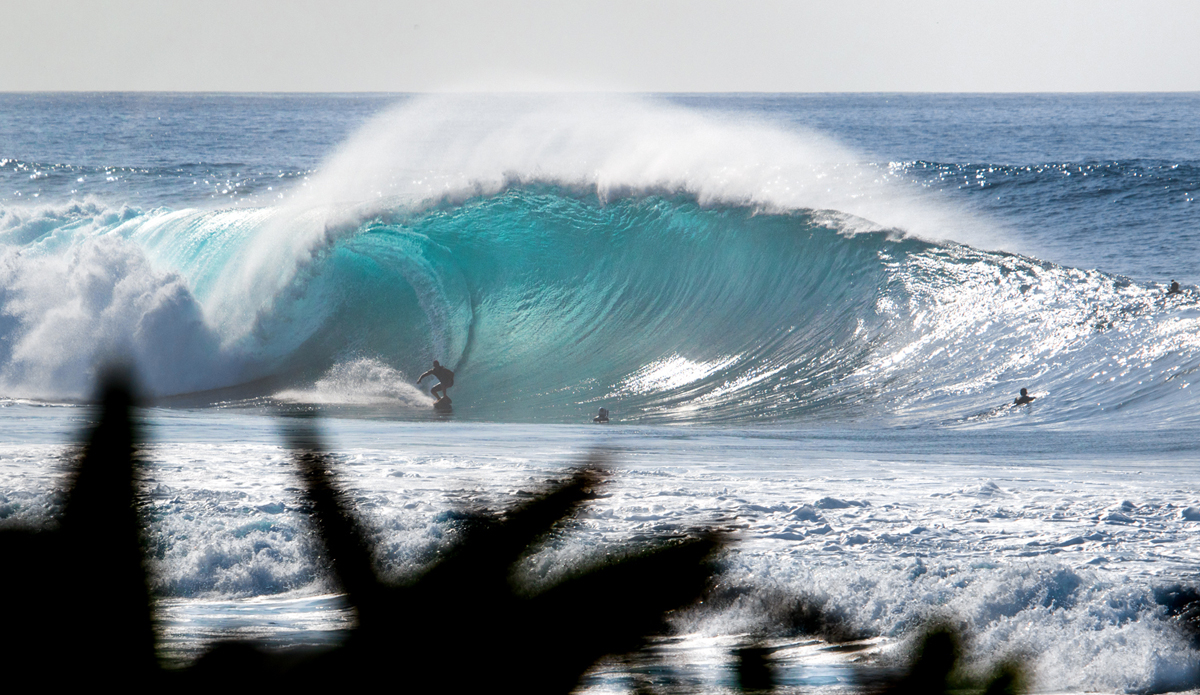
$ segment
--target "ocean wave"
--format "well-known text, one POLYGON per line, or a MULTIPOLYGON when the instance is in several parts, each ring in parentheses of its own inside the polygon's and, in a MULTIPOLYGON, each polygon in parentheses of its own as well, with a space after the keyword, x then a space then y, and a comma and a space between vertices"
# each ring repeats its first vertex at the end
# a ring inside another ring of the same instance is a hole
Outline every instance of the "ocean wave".
POLYGON ((120 350, 135 356, 151 394, 163 396, 243 385, 242 396, 280 394, 280 400, 371 404, 416 402, 402 382, 437 358, 461 373, 455 389, 456 411, 465 418, 577 422, 602 405, 624 422, 758 422, 821 417, 978 425, 1017 422, 1022 412, 1048 422, 1089 421, 1131 408, 1160 414, 1165 424, 1177 422, 1200 359, 1200 307, 1193 292, 1166 297, 1163 288, 1011 254, 919 240, 841 211, 765 212, 753 204, 716 204, 682 193, 640 192, 602 200, 586 188, 510 184, 498 192, 420 209, 401 206, 325 228, 319 244, 286 248, 271 267, 254 253, 265 230, 327 223, 328 215, 308 212, 296 219, 277 207, 223 210, 109 209, 88 202, 47 209, 7 225, 1 294, 4 395, 51 398, 82 394, 97 363, 120 350), (1022 386, 1041 396, 1029 409, 1002 408, 1022 386))
MULTIPOLYGON (((89 195, 60 202, 0 204, 0 395, 51 400, 84 396, 97 364, 121 353, 141 365, 144 386, 153 397, 188 396, 195 402, 279 395, 282 401, 408 403, 397 375, 421 374, 435 358, 461 373, 454 390, 458 417, 576 422, 604 406, 621 422, 772 422, 814 417, 982 425, 1022 421, 1093 421, 1133 407, 1169 425, 1192 402, 1187 387, 1200 362, 1195 292, 1166 297, 1159 286, 1001 251, 1008 240, 992 225, 919 191, 940 185, 1020 186, 1027 178, 1077 176, 1096 180, 1170 174, 1151 162, 1023 167, 918 163, 871 164, 822 136, 740 117, 735 121, 630 98, 484 97, 415 98, 366 125, 314 172, 301 172, 282 198, 268 205, 186 206, 111 204, 89 195), (1040 396, 1028 409, 1001 408, 1024 386, 1040 396)), ((238 165, 186 166, 167 188, 238 165)), ((6 159, 0 168, 14 176, 42 172, 38 165, 6 159)), ((43 179, 80 174, 83 169, 55 165, 43 179)), ((124 173, 151 177, 164 172, 151 168, 124 173)))

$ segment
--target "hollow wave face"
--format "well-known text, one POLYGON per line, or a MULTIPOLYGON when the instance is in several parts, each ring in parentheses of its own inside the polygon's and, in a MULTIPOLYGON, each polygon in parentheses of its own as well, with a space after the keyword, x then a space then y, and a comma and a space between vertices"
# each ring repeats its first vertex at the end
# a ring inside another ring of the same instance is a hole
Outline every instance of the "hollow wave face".
POLYGON ((847 233, 866 223, 840 214, 816 212, 761 213, 745 206, 704 205, 685 196, 633 195, 605 202, 558 188, 518 187, 399 221, 376 220, 342 243, 364 259, 393 244, 422 244, 443 254, 419 281, 428 287, 460 287, 462 293, 420 292, 431 336, 467 336, 461 352, 429 350, 414 364, 382 344, 373 348, 410 375, 441 354, 460 372, 453 391, 460 413, 480 418, 578 421, 603 406, 624 420, 648 422, 752 422, 817 417, 973 424, 1015 422, 1023 412, 1056 422, 1092 420, 1130 407, 1155 410, 1170 424, 1190 397, 1186 386, 1198 360, 1195 300, 1095 272, 1067 268, 1015 255, 922 241, 887 232, 847 233), (1003 407, 1022 386, 1055 403, 1052 413, 1003 407), (459 303, 432 312, 428 307, 453 297, 459 303))
POLYGON ((823 391, 865 360, 870 343, 862 339, 861 318, 872 319, 875 296, 885 283, 884 269, 874 258, 884 240, 877 234, 854 241, 814 223, 810 215, 758 215, 746 208, 708 208, 691 201, 652 196, 624 198, 604 205, 555 190, 513 190, 414 221, 412 231, 452 249, 473 295, 471 338, 461 366, 475 377, 456 379, 456 399, 493 417, 574 420, 600 407, 656 421, 740 419, 786 415, 838 397, 823 391))
POLYGON ((1133 408, 1168 426, 1192 411, 1190 381, 1200 362, 1196 299, 1117 277, 963 244, 1005 245, 970 217, 903 194, 852 155, 822 138, 638 103, 563 104, 457 99, 417 100, 369 125, 278 206, 221 209, 116 208, 91 200, 0 210, 0 387, 8 397, 83 397, 97 364, 121 354, 138 363, 146 390, 159 397, 198 393, 201 400, 272 396, 285 401, 394 407, 400 413, 427 409, 427 380, 418 392, 407 386, 436 359, 456 370, 455 414, 472 419, 579 422, 606 406, 618 421, 751 423, 816 419, 979 425, 1025 421, 1094 422, 1133 408), (1005 407, 1023 386, 1039 398, 1030 408, 1005 407))

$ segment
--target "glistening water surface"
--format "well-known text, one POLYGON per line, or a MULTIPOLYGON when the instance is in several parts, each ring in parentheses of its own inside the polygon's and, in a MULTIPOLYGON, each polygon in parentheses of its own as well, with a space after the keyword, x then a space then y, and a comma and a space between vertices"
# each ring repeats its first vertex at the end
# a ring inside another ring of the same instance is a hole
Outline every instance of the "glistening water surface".
MULTIPOLYGON (((1024 661, 1038 690, 1124 692, 1195 687, 1197 653, 1161 604, 1162 589, 1195 581, 1197 407, 1190 386, 1200 362, 1195 194, 1200 185, 1197 95, 863 95, 461 96, 2 94, 0 107, 0 524, 43 523, 56 507, 64 453, 93 416, 85 406, 99 366, 118 353, 133 360, 146 395, 145 506, 166 659, 185 662, 218 636, 252 637, 278 646, 339 640, 352 619, 316 557, 281 432, 292 418, 318 410, 343 483, 373 530, 382 571, 397 578, 417 569, 453 538, 461 506, 505 507, 597 448, 613 452, 608 492, 519 568, 526 582, 547 582, 613 544, 714 526, 734 534, 715 608, 673 616, 674 635, 640 658, 607 662, 586 683, 595 692, 627 691, 644 682, 675 692, 729 688, 730 649, 759 634, 775 648, 787 689, 841 692, 853 688, 856 668, 892 665, 925 622, 952 619, 969 634, 968 665, 981 671, 1008 657, 1024 661), (789 607, 801 598, 840 618, 861 649, 842 649, 785 625, 789 607), (456 371, 453 416, 434 414, 426 388, 412 383, 436 358, 456 371), (613 425, 585 425, 601 406, 611 410, 613 425), (1009 405, 1022 386, 1038 398, 1029 407, 1009 405)), ((465 654, 495 636, 464 635, 465 654)))

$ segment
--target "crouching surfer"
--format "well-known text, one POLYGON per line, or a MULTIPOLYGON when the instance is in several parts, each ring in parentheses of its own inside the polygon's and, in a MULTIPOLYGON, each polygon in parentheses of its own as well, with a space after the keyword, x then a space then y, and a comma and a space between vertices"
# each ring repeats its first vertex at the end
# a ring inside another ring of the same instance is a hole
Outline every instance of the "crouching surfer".
POLYGON ((439 383, 435 384, 430 390, 431 395, 437 399, 434 404, 435 409, 448 409, 451 403, 450 399, 446 390, 454 384, 454 373, 449 369, 442 366, 435 360, 431 369, 421 375, 417 381, 418 385, 425 378, 432 375, 438 379, 439 383), (437 394, 440 390, 441 395, 437 394))

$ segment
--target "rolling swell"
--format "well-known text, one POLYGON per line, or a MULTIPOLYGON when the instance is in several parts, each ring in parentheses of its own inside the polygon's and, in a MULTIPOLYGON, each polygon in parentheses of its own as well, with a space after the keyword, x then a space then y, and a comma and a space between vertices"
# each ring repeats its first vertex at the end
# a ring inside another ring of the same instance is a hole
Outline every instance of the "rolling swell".
POLYGON ((428 412, 428 400, 410 384, 436 358, 459 373, 453 396, 458 417, 579 423, 603 405, 624 422, 768 422, 801 419, 979 425, 1026 421, 1093 422, 1132 407, 1161 413, 1164 423, 1178 422, 1200 356, 1195 295, 1164 297, 1161 288, 1014 255, 926 242, 885 231, 850 234, 865 222, 832 212, 763 213, 749 206, 703 204, 682 193, 630 193, 601 202, 592 192, 541 184, 512 185, 492 194, 417 210, 400 206, 328 227, 299 262, 248 263, 255 239, 270 225, 307 223, 271 209, 117 211, 79 205, 9 225, 3 302, 5 396, 61 397, 124 334, 158 396, 233 387, 238 398, 275 395, 282 400, 384 406, 397 414, 428 412), (74 286, 75 318, 58 324, 26 308, 36 268, 91 268, 107 281, 74 286), (999 408, 1023 385, 1042 397, 1032 409, 999 408), (52 343, 53 336, 82 332, 94 339, 52 343), (30 394, 34 385, 48 383, 59 391, 30 394), (121 293, 133 277, 140 292, 121 293))

